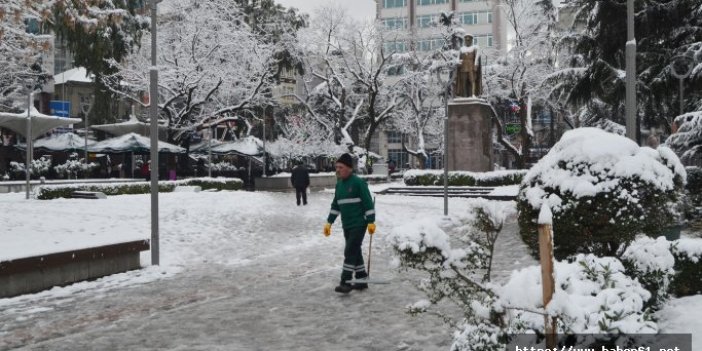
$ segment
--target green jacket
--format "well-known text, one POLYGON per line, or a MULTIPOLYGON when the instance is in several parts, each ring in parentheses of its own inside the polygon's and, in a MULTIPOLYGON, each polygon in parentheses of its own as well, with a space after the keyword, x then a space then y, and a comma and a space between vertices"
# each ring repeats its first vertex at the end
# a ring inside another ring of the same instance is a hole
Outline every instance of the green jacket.
POLYGON ((362 179, 355 175, 351 175, 347 180, 338 180, 335 189, 335 195, 327 221, 332 224, 340 213, 342 224, 344 229, 348 229, 361 227, 365 227, 370 223, 375 223, 375 214, 374 205, 371 193, 366 182, 362 179))

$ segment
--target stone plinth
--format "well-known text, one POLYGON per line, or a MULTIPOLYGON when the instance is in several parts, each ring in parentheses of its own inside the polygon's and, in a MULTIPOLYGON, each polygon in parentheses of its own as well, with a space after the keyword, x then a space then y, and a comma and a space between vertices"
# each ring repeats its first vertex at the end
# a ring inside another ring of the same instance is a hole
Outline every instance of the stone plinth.
POLYGON ((449 118, 448 127, 448 169, 452 171, 465 171, 484 172, 493 170, 492 153, 492 118, 494 113, 492 108, 485 100, 477 98, 457 98, 449 102, 448 111, 449 118))

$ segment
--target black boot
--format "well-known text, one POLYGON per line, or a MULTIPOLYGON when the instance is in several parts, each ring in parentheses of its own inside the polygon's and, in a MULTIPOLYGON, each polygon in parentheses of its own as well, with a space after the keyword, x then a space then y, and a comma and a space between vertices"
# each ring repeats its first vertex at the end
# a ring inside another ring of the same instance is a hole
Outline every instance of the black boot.
POLYGON ((340 285, 335 288, 335 292, 341 293, 344 294, 348 294, 353 289, 351 285, 344 282, 343 281, 340 285))
POLYGON ((368 288, 368 284, 366 283, 356 283, 352 285, 352 289, 355 290, 364 290, 368 288))

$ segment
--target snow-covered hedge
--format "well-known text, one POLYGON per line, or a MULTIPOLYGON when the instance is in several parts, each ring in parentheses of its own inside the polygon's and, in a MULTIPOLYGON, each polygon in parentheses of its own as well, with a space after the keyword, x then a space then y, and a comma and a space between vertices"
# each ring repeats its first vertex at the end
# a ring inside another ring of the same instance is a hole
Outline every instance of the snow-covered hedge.
MULTIPOLYGON (((481 239, 489 232, 501 228, 507 215, 514 210, 514 204, 476 201, 468 217, 456 216, 450 219, 425 219, 409 222, 393 230, 389 238, 397 256, 397 263, 401 269, 412 269, 421 279, 417 286, 428 298, 407 306, 408 312, 414 315, 429 313, 439 317, 455 328, 452 351, 484 351, 503 350, 511 335, 544 331, 544 314, 558 317, 559 333, 600 334, 635 333, 657 333, 658 327, 648 306, 653 295, 635 277, 631 277, 620 260, 614 257, 601 258, 591 254, 580 254, 568 260, 554 262, 556 292, 551 303, 545 309, 542 298, 541 267, 535 264, 514 272, 504 284, 491 282, 488 275, 482 275, 490 264, 491 252, 481 239), (455 316, 442 313, 441 309, 449 309, 462 314, 462 320, 454 320, 455 316), (454 304, 456 308, 445 307, 435 308, 440 302, 454 304)), ((655 268, 660 256, 665 256, 664 248, 662 254, 646 258, 643 250, 632 249, 631 256, 639 257, 644 271, 655 268)), ((669 256, 664 266, 671 267, 669 256)), ((650 238, 646 243, 659 242, 650 238)), ((693 251, 688 243, 686 252, 693 251)))
MULTIPOLYGON (((478 172, 454 171, 449 172, 448 184, 452 186, 494 186, 517 185, 521 183, 523 178, 527 171, 523 170, 512 170, 508 171, 478 172)), ((434 186, 443 185, 444 179, 444 174, 443 170, 410 170, 405 172, 403 177, 405 185, 412 186, 434 186)))
POLYGON ((85 164, 84 159, 76 160, 78 159, 68 159, 66 163, 55 166, 54 169, 59 177, 64 178, 75 178, 81 175, 85 172, 91 172, 100 166, 98 163, 92 162, 88 164, 85 164))
POLYGON ((655 308, 660 307, 669 297, 671 281, 675 274, 675 267, 676 261, 671 251, 671 243, 663 236, 654 239, 646 236, 642 236, 631 243, 624 252, 621 257, 623 263, 629 276, 637 278, 641 284, 653 295, 648 305, 655 308))
POLYGON ((702 294, 702 239, 683 238, 673 242, 671 246, 672 253, 675 258, 675 269, 676 273, 671 283, 671 293, 678 297, 698 294, 702 294))
POLYGON ((578 253, 593 253, 599 256, 618 256, 620 247, 634 240, 636 235, 643 232, 657 236, 666 227, 678 220, 677 204, 681 196, 686 177, 685 169, 675 154, 669 148, 661 147, 656 150, 646 147, 640 147, 629 139, 594 128, 579 128, 565 133, 560 141, 526 175, 520 189, 518 199, 520 234, 535 256, 538 250, 537 219, 540 208, 545 202, 551 208, 553 215, 555 254, 559 260, 578 253))
POLYGON ((688 215, 694 217, 702 217, 702 168, 698 167, 686 167, 687 177, 687 181, 686 190, 688 199, 691 206, 690 210, 688 211, 688 215))
MULTIPOLYGON (((31 161, 30 166, 30 176, 34 178, 48 174, 49 170, 51 166, 51 160, 42 157, 31 161)), ((10 162, 10 168, 15 177, 19 179, 25 177, 25 164, 16 162, 12 161, 14 162, 10 162)))
MULTIPOLYGON (((656 333, 658 329, 657 324, 653 322, 645 304, 651 298, 651 294, 636 280, 631 278, 625 274, 625 268, 619 260, 613 257, 597 257, 590 254, 586 255, 580 254, 571 262, 557 261, 554 266, 556 291, 545 311, 550 315, 558 317, 560 331, 566 333, 591 334, 626 333, 630 334, 645 333, 656 333)), ((497 309, 506 310, 511 318, 518 318, 529 329, 544 330, 544 318, 540 315, 523 311, 543 311, 541 276, 541 266, 531 266, 512 273, 508 282, 499 288, 499 298, 496 304, 497 309)))
MULTIPOLYGON (((145 194, 150 193, 150 182, 133 182, 130 183, 90 184, 54 185, 46 185, 38 187, 36 194, 36 198, 42 200, 47 200, 61 198, 70 198, 74 192, 79 191, 101 192, 108 196, 124 195, 145 194)), ((159 192, 173 192, 176 186, 199 186, 204 190, 238 190, 242 188, 243 182, 237 178, 194 178, 178 181, 163 181, 159 182, 159 192)))
POLYGON ((691 165, 699 161, 702 156, 702 111, 697 111, 684 114, 676 117, 674 123, 679 126, 677 132, 671 135, 666 141, 666 145, 675 151, 686 164, 691 165))
POLYGON ((655 239, 643 236, 636 239, 624 252, 622 256, 622 261, 627 270, 628 275, 638 279, 648 291, 652 292, 652 298, 649 305, 654 308, 659 308, 671 295, 679 297, 702 293, 702 239, 684 238, 671 242, 662 237, 655 239))

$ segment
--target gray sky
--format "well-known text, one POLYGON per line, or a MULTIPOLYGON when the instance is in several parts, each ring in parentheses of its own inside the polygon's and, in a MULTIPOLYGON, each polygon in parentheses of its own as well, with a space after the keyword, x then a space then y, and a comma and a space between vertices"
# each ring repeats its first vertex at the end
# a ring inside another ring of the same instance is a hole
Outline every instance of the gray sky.
POLYGON ((372 20, 375 18, 376 10, 376 5, 374 0, 276 0, 276 2, 288 7, 295 7, 308 14, 312 15, 315 8, 328 3, 338 4, 346 9, 349 15, 359 20, 372 20))

